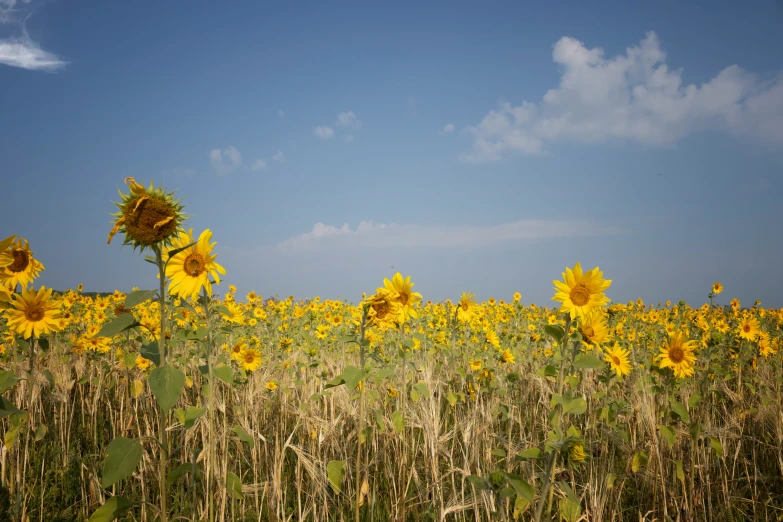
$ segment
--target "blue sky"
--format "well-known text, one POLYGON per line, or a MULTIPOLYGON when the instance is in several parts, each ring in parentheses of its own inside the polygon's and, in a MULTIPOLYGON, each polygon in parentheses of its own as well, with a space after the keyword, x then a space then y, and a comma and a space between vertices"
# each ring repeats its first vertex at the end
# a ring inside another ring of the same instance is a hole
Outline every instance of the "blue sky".
POLYGON ((701 305, 713 281, 722 280, 727 291, 720 297, 783 307, 780 234, 783 151, 783 9, 779 3, 660 2, 642 7, 621 2, 527 6, 519 2, 335 3, 170 1, 154 3, 0 0, 0 176, 2 180, 1 235, 25 236, 47 269, 40 282, 59 289, 83 283, 88 291, 154 286, 154 271, 129 249, 106 244, 116 192, 125 177, 161 182, 183 198, 195 233, 210 227, 229 283, 267 295, 340 297, 355 301, 397 270, 411 276, 426 299, 455 298, 464 290, 504 299, 521 290, 524 302, 550 303, 552 283, 568 265, 599 266, 614 283, 608 293, 614 301, 683 299, 701 305))

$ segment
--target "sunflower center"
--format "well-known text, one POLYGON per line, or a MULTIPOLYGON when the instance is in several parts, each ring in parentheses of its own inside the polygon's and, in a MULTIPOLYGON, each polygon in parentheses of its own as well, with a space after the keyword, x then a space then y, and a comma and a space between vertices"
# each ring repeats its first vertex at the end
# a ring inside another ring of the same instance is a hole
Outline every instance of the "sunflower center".
POLYGON ((747 333, 751 331, 751 326, 749 324, 745 324, 744 326, 743 324, 743 330, 746 334, 747 333))
POLYGON ((400 296, 400 301, 403 306, 407 305, 408 300, 409 298, 407 294, 403 293, 401 293, 400 296))
POLYGON ((382 301, 373 305, 372 307, 375 312, 375 314, 378 319, 383 319, 389 312, 389 306, 386 301, 382 301))
POLYGON ((615 366, 619 366, 621 365, 621 361, 620 360, 617 356, 611 355, 612 362, 613 362, 615 366))
POLYGON ((685 354, 683 349, 679 346, 674 346, 669 349, 668 354, 669 358, 673 363, 677 364, 681 363, 684 359, 685 354))
POLYGON ((255 357, 253 353, 246 353, 244 357, 246 363, 250 363, 254 362, 255 357))
POLYGON ((205 272, 205 260, 200 254, 196 252, 191 252, 187 257, 184 262, 184 269, 189 276, 196 277, 205 272))
POLYGON ((468 311, 469 307, 470 306, 468 302, 464 302, 460 304, 463 311, 468 311))
POLYGON ((594 330, 592 326, 584 326, 582 330, 583 336, 587 337, 588 338, 592 338, 595 334, 594 330))
POLYGON ((24 314, 26 319, 31 322, 36 322, 40 321, 44 318, 45 314, 44 310, 42 305, 38 304, 32 304, 26 308, 24 314))
POLYGON ((570 296, 571 301, 577 306, 582 306, 586 305, 589 301, 590 293, 586 286, 582 284, 578 284, 571 289, 570 296))
POLYGON ((177 230, 176 210, 172 205, 161 199, 154 197, 138 196, 131 199, 125 204, 124 211, 126 234, 133 240, 144 245, 151 245, 159 242, 167 238, 177 230))
POLYGON ((14 260, 12 264, 6 268, 10 271, 16 273, 24 271, 28 267, 30 263, 30 255, 24 250, 18 249, 11 252, 14 260))

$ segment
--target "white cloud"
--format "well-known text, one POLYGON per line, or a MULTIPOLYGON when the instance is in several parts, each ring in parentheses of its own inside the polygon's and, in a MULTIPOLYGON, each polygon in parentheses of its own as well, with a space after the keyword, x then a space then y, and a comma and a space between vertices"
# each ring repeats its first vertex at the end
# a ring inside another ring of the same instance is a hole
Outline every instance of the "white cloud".
POLYGON ((254 171, 259 171, 263 170, 267 168, 267 163, 266 159, 260 158, 262 159, 257 159, 251 166, 251 170, 254 171))
POLYGON ((346 135, 344 138, 345 142, 348 143, 352 142, 354 140, 354 136, 352 135, 346 135))
POLYGON ((281 151, 279 151, 273 155, 272 158, 274 161, 281 162, 285 162, 286 160, 284 153, 281 151))
MULTIPOLYGON (((31 39, 24 29, 22 38, 14 38, 0 39, 0 64, 4 64, 29 70, 37 70, 49 72, 54 72, 63 69, 68 63, 52 53, 44 50, 35 42, 31 39)), ((8 16, 6 13, 11 11, 10 7, 7 9, 0 10, 0 21, 4 21, 4 16, 8 16)))
POLYGON ((229 174, 241 165, 242 161, 240 152, 235 148, 230 145, 224 150, 216 149, 210 150, 210 158, 211 164, 216 173, 223 175, 229 174))
POLYGON ((670 70, 655 33, 649 32, 639 44, 612 58, 606 58, 601 48, 588 49, 582 42, 570 37, 563 37, 553 47, 553 60, 562 70, 559 86, 547 91, 539 103, 523 101, 518 107, 503 101, 476 125, 466 130, 474 136, 472 151, 462 156, 465 161, 478 162, 498 160, 508 153, 536 154, 544 152, 546 144, 561 141, 584 142, 628 141, 653 146, 670 146, 688 134, 707 129, 717 129, 750 136, 783 146, 783 74, 765 84, 736 65, 728 66, 710 80, 698 86, 683 84, 682 69, 670 70))
POLYGON ((280 118, 284 118, 285 116, 285 112, 281 109, 277 111, 280 118))
POLYGON ((339 113, 337 117, 336 124, 350 129, 358 129, 362 127, 361 121, 357 119, 355 114, 351 111, 339 113))
POLYGON ((330 139, 334 137, 334 131, 331 127, 325 126, 316 126, 314 130, 315 135, 322 139, 326 140, 330 139))
POLYGON ((455 128, 454 124, 449 123, 445 125, 442 129, 437 132, 440 134, 445 134, 454 132, 455 128))
POLYGON ((339 249, 358 248, 419 248, 442 247, 465 247, 531 239, 612 235, 624 232, 618 227, 600 225, 583 221, 555 220, 522 220, 493 226, 429 226, 386 224, 377 224, 370 221, 361 222, 354 231, 347 223, 339 227, 322 223, 315 224, 312 231, 286 239, 277 245, 278 250, 287 253, 335 248, 339 249))

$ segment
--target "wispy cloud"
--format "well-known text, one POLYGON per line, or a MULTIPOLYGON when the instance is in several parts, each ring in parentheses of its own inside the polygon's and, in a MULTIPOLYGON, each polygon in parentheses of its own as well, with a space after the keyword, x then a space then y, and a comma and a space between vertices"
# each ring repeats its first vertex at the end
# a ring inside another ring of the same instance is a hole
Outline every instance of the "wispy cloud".
POLYGON ((454 124, 449 123, 445 125, 442 129, 437 132, 440 134, 445 134, 454 132, 455 128, 454 124))
POLYGON ((352 111, 348 111, 339 113, 337 117, 336 124, 350 129, 358 129, 362 127, 361 121, 357 119, 356 115, 352 111))
POLYGON ((669 69, 655 33, 650 31, 639 44, 612 58, 606 58, 602 48, 588 49, 585 44, 571 37, 563 37, 554 46, 552 59, 562 70, 559 86, 547 91, 539 103, 524 101, 519 105, 502 102, 476 125, 465 129, 474 136, 472 150, 461 157, 468 162, 496 161, 510 153, 535 154, 544 152, 547 143, 566 141, 594 143, 612 141, 627 141, 653 146, 670 146, 688 134, 706 129, 719 129, 736 134, 749 136, 779 146, 783 145, 783 74, 768 82, 762 82, 736 65, 731 65, 700 86, 683 84, 682 69, 669 69))
POLYGON ((273 155, 272 158, 274 161, 281 162, 281 163, 286 161, 286 157, 282 151, 279 151, 273 155))
POLYGON ((325 126, 316 126, 313 130, 315 135, 322 139, 326 140, 330 139, 334 137, 334 131, 331 127, 325 126))
POLYGON ((265 170, 267 167, 267 163, 266 159, 263 158, 255 160, 251 166, 251 170, 254 171, 258 171, 265 170))
POLYGON ((235 148, 230 145, 222 151, 219 149, 212 149, 209 154, 212 167, 215 172, 220 175, 226 175, 237 169, 242 163, 241 153, 235 148))
MULTIPOLYGON (((23 31, 23 37, 15 38, 0 39, 0 64, 4 64, 9 66, 38 71, 53 72, 59 71, 67 66, 68 62, 63 60, 53 53, 43 50, 40 45, 31 39, 24 28, 23 31)), ((8 16, 8 11, 0 11, 0 16, 8 16)))
POLYGON ((625 232, 622 228, 583 221, 567 220, 522 220, 493 226, 434 226, 383 224, 377 224, 370 221, 361 222, 354 230, 347 223, 339 227, 322 223, 316 223, 311 231, 287 239, 279 243, 276 248, 281 252, 288 253, 336 248, 342 249, 359 248, 397 248, 401 249, 420 248, 468 247, 498 243, 533 239, 613 235, 625 232))

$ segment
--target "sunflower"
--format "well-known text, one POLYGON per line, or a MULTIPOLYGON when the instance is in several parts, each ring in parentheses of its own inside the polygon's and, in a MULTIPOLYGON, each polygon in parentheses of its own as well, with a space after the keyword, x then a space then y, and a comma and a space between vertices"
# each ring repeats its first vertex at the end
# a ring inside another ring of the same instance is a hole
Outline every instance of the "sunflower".
POLYGON ((500 348, 500 340, 498 334, 493 330, 486 330, 486 342, 496 348, 500 348))
POLYGON ((39 261, 35 259, 27 241, 21 238, 17 238, 13 241, 14 237, 4 239, 0 245, 0 277, 0 283, 12 292, 17 284, 24 288, 30 285, 34 279, 36 279, 44 267, 39 261), (12 240, 9 244, 9 239, 12 240))
POLYGON ((23 288, 21 294, 15 294, 9 308, 4 312, 10 329, 21 335, 26 339, 33 335, 37 336, 58 330, 59 310, 59 304, 51 298, 52 290, 41 287, 37 292, 32 288, 23 288))
POLYGON ((722 293, 723 289, 723 287, 722 283, 718 281, 719 282, 715 282, 712 286, 712 292, 714 295, 718 295, 722 293))
POLYGON ((629 350, 622 348, 616 341, 613 346, 604 354, 604 360, 609 363, 612 370, 616 373, 619 378, 629 374, 631 371, 632 367, 629 361, 629 350))
POLYGON ((587 455, 584 450, 583 444, 577 443, 571 446, 568 451, 568 459, 570 462, 577 463, 585 460, 587 455))
POLYGON ((757 318, 748 316, 743 319, 738 328, 738 332, 741 338, 751 341, 755 340, 759 333, 759 322, 757 318))
POLYGON ((553 280, 556 290, 553 300, 563 303, 559 309, 559 313, 569 313, 572 319, 578 317, 582 319, 592 311, 600 308, 610 301, 603 293, 610 285, 612 281, 603 279, 603 274, 597 267, 583 274, 581 264, 577 262, 573 270, 566 268, 566 272, 562 274, 564 281, 553 280))
POLYGON ((688 340, 683 332, 677 332, 672 335, 666 345, 661 348, 661 352, 657 357, 661 368, 671 368, 676 378, 683 378, 694 374, 694 370, 693 364, 696 360, 696 356, 693 353, 697 345, 696 341, 688 340))
POLYGON ((460 300, 457 304, 457 319, 462 322, 467 322, 472 318, 478 307, 478 305, 475 299, 475 294, 471 292, 463 292, 461 296, 460 300))
POLYGON ((273 381, 268 381, 265 385, 265 387, 267 390, 271 392, 278 388, 278 385, 273 381))
POLYGON ((215 262, 216 255, 211 252, 216 243, 210 243, 212 232, 208 229, 203 231, 200 235, 197 242, 193 239, 192 228, 187 231, 181 231, 171 245, 173 249, 186 248, 169 259, 166 269, 166 276, 170 279, 169 292, 182 298, 196 299, 203 287, 210 297, 212 293, 212 283, 209 278, 214 278, 216 284, 220 283, 220 274, 226 274, 225 268, 215 262))
POLYGON ((396 293, 388 291, 384 288, 379 288, 376 294, 369 297, 363 301, 362 306, 367 307, 367 319, 370 324, 374 324, 387 326, 393 323, 401 317, 400 309, 402 305, 396 293))
POLYGON ((520 301, 521 299, 521 293, 519 292, 515 292, 513 295, 513 300, 515 303, 520 301))
POLYGON ((112 215, 115 219, 114 227, 108 235, 107 244, 109 244, 116 233, 122 231, 125 237, 124 244, 129 244, 135 248, 143 249, 166 243, 171 239, 180 227, 185 218, 179 200, 175 200, 172 193, 165 192, 161 187, 156 188, 152 184, 146 189, 131 177, 124 179, 130 189, 128 195, 119 190, 121 202, 115 202, 119 211, 112 215))
POLYGON ((515 361, 515 357, 511 352, 509 349, 505 349, 500 355, 500 360, 502 363, 513 364, 515 361))
POLYGON ((477 372, 481 370, 482 368, 482 363, 481 359, 470 359, 469 363, 469 367, 471 371, 477 372))
POLYGON ((595 310, 585 316, 583 320, 579 326, 579 330, 585 342, 592 345, 599 345, 607 341, 609 334, 605 317, 601 310, 595 310))
POLYGON ((254 348, 244 348, 239 355, 238 362, 245 371, 256 371, 260 366, 262 361, 260 351, 254 348))
POLYGON ((247 345, 245 341, 239 341, 230 348, 230 357, 231 359, 239 361, 241 356, 242 352, 247 349, 247 345))
POLYGON ((149 368, 151 364, 151 360, 147 359, 140 355, 135 359, 135 364, 138 369, 143 371, 149 368))
POLYGON ((378 288, 377 293, 384 289, 391 294, 396 294, 396 299, 400 305, 398 313, 399 313, 400 322, 405 322, 409 317, 414 318, 419 316, 414 306, 421 301, 422 297, 420 293, 412 291, 412 287, 416 284, 410 282, 411 276, 404 278, 398 271, 391 280, 384 278, 384 288, 378 288))

